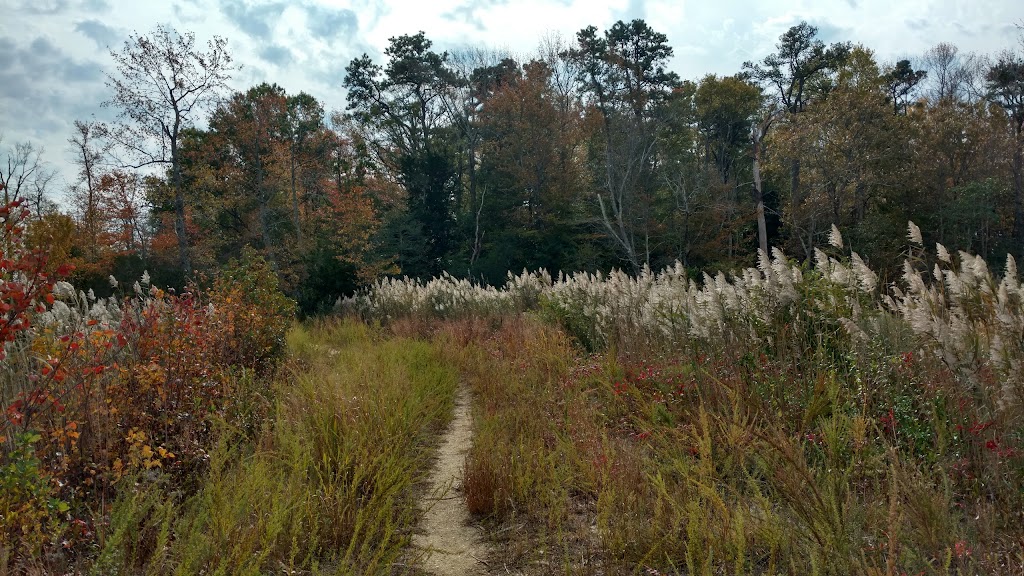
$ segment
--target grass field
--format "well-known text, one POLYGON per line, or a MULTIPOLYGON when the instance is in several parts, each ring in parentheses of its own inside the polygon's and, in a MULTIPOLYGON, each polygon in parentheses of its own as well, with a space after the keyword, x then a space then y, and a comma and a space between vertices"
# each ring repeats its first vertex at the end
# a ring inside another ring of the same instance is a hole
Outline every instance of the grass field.
MULTIPOLYGON (((109 399, 122 381, 137 387, 164 362, 157 390, 135 418, 151 428, 107 428, 126 458, 70 491, 55 488, 61 462, 79 462, 41 448, 83 445, 94 429, 64 425, 50 438, 35 437, 36 452, 8 437, 0 474, 4 533, 22 539, 0 544, 0 572, 122 574, 423 574, 410 542, 421 518, 424 481, 462 385, 472 400, 473 442, 464 467, 462 498, 490 549, 482 565, 495 574, 869 574, 873 575, 1020 574, 1024 569, 1024 295, 1012 257, 998 276, 980 258, 911 246, 902 278, 885 286, 855 254, 844 255, 838 242, 811 267, 765 255, 759 267, 695 281, 680 267, 635 276, 522 274, 499 290, 445 277, 426 283, 390 280, 341 305, 347 316, 292 326, 278 369, 259 375, 236 358, 260 358, 270 339, 236 339, 253 353, 230 353, 213 392, 207 371, 195 371, 193 388, 181 388, 174 363, 188 352, 170 356, 141 336, 100 333, 101 350, 120 350, 119 362, 153 357, 138 368, 87 364, 109 399), (159 407, 176 406, 173 422, 159 407)), ((184 325, 186 337, 156 321, 154 332, 180 349, 205 351, 207 307, 158 298, 149 307, 184 325)), ((96 412, 94 396, 83 396, 82 414, 126 418, 118 411, 96 412)), ((244 336, 250 319, 241 309, 230 317, 244 336)))
POLYGON ((965 253, 953 258, 940 249, 936 256, 912 251, 901 280, 885 288, 857 256, 820 255, 815 269, 796 266, 779 254, 756 269, 693 283, 676 269, 639 276, 512 277, 503 291, 443 278, 427 284, 382 283, 366 300, 345 303, 363 313, 386 310, 392 332, 431 338, 470 387, 475 400, 476 436, 466 467, 466 504, 487 528, 499 567, 526 574, 1019 574, 1024 568, 1024 439, 1021 362, 1024 357, 1024 294, 1011 258, 1002 278, 991 274, 983 261, 965 253))

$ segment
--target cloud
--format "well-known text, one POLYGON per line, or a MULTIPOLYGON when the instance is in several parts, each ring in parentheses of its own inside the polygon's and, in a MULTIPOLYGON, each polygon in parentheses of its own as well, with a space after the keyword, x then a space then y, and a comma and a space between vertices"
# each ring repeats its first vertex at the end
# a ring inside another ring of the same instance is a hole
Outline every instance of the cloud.
POLYGON ((207 16, 207 8, 200 6, 197 0, 185 0, 182 2, 175 2, 171 4, 172 11, 176 19, 183 24, 192 25, 202 23, 207 16))
POLYGON ((18 9, 31 14, 42 15, 53 15, 65 12, 69 5, 68 0, 25 0, 18 9))
POLYGON ((89 19, 76 22, 74 29, 90 39, 101 49, 107 49, 116 45, 120 40, 124 39, 125 35, 117 30, 96 19, 89 19))
POLYGON ((477 13, 482 7, 471 2, 470 4, 459 6, 450 11, 443 14, 442 17, 453 22, 467 23, 473 26, 479 31, 485 31, 485 26, 483 21, 477 13))
POLYGON ((911 29, 917 31, 921 31, 927 29, 929 26, 929 21, 925 18, 914 18, 912 19, 907 19, 905 22, 906 26, 911 29))
POLYGON ((853 29, 837 25, 827 20, 820 20, 812 19, 808 22, 818 29, 817 38, 827 44, 849 41, 853 36, 853 29))
POLYGON ((269 38, 277 21, 281 16, 287 6, 287 2, 277 2, 249 4, 244 0, 228 0, 221 3, 221 11, 234 25, 247 34, 255 38, 264 40, 269 38))
POLYGON ((259 50, 258 55, 261 59, 277 66, 282 67, 292 62, 293 58, 291 51, 286 47, 274 44, 265 47, 259 50))
POLYGON ((353 36, 358 29, 358 17, 352 10, 341 8, 329 8, 313 4, 305 5, 308 29, 315 37, 326 40, 330 40, 342 35, 347 36, 353 36))
POLYGON ((5 87, 0 93, 0 109, 4 110, 7 127, 15 133, 41 134, 64 129, 75 117, 84 117, 97 108, 102 98, 104 73, 98 62, 76 60, 61 50, 46 37, 38 37, 25 47, 9 38, 0 38, 0 85, 5 87))
POLYGON ((89 12, 100 13, 109 11, 111 7, 109 3, 105 0, 85 0, 82 4, 82 8, 89 12))

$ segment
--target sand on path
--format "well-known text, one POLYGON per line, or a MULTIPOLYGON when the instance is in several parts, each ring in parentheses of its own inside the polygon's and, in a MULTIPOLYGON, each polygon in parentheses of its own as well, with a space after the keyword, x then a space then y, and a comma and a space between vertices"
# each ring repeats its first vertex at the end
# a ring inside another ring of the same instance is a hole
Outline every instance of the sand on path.
POLYGON ((457 397, 453 419, 439 448, 437 458, 428 480, 428 494, 419 505, 424 511, 420 529, 413 537, 413 546, 422 557, 421 568, 436 576, 479 576, 487 573, 486 566, 487 548, 481 540, 478 529, 472 525, 462 492, 462 479, 466 456, 472 444, 472 421, 467 390, 462 387, 457 397))

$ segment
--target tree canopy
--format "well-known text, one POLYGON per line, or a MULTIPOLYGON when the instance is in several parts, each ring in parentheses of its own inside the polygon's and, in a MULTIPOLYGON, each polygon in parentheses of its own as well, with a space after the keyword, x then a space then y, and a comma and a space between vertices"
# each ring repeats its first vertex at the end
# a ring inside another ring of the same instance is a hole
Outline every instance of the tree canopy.
POLYGON ((53 177, 30 142, 7 146, 0 171, 6 194, 36 200, 34 242, 52 244, 55 258, 76 263, 80 281, 101 291, 107 275, 151 268, 155 279, 173 285, 217 267, 247 247, 259 251, 308 313, 385 274, 425 278, 442 272, 500 283, 509 270, 545 268, 553 272, 663 266, 678 260, 694 272, 749 264, 773 246, 807 258, 836 225, 881 272, 899 255, 906 219, 921 223, 927 238, 995 258, 1023 247, 1024 58, 1017 49, 987 57, 941 43, 916 58, 880 62, 868 46, 820 40, 817 28, 803 21, 781 35, 773 53, 744 64, 736 73, 683 80, 671 70, 674 51, 668 37, 640 19, 584 28, 571 38, 546 37, 535 54, 515 55, 484 48, 440 52, 425 32, 392 37, 379 60, 365 53, 349 62, 338 82, 345 90, 346 110, 327 110, 316 96, 269 82, 234 91, 227 88, 234 66, 225 38, 214 37, 200 50, 194 35, 159 26, 147 34, 133 34, 112 57, 109 102, 119 115, 114 125, 78 120, 68 142, 79 171, 64 208, 45 201, 53 177))

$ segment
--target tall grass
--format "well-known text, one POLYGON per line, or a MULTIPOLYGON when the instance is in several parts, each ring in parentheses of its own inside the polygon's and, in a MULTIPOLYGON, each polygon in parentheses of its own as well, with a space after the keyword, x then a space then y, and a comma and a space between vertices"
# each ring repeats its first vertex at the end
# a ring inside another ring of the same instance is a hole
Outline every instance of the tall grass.
POLYGON ((429 462, 431 438, 446 425, 454 402, 456 379, 427 343, 401 339, 379 340, 364 324, 327 322, 311 327, 295 327, 288 337, 289 350, 296 367, 276 382, 274 418, 252 438, 239 430, 223 429, 218 446, 210 454, 209 472, 192 497, 164 493, 159 477, 139 477, 112 508, 109 531, 93 570, 95 574, 127 573, 164 574, 264 574, 269 573, 360 574, 387 573, 400 564, 416 518, 412 490, 429 462))
POLYGON ((642 572, 648 574, 1016 574, 1024 570, 1024 419, 1020 368, 1024 358, 1024 292, 1011 257, 1001 278, 973 255, 924 250, 912 226, 904 278, 886 287, 856 253, 845 253, 837 230, 830 248, 818 251, 814 266, 796 264, 777 252, 754 268, 691 282, 679 266, 657 273, 512 278, 504 291, 485 290, 443 279, 393 292, 395 281, 343 304, 373 318, 376 305, 402 311, 417 324, 464 318, 435 332, 474 388, 480 433, 466 468, 470 509, 486 517, 508 561, 528 573, 642 572), (514 314, 527 308, 571 334, 576 346, 563 334, 514 314), (422 303, 471 301, 465 310, 422 303), (529 286, 529 299, 516 295, 521 286, 529 286))
POLYGON ((441 326, 434 335, 435 342, 461 374, 474 396, 474 443, 465 463, 464 490, 468 510, 486 523, 492 536, 497 564, 521 570, 545 566, 557 571, 577 565, 581 552, 583 558, 596 557, 595 544, 586 534, 593 503, 576 498, 579 494, 594 494, 595 481, 589 471, 589 454, 572 440, 576 434, 600 441, 599 416, 585 389, 564 387, 575 353, 564 332, 525 318, 509 318, 496 324, 483 320, 462 320, 441 326))

